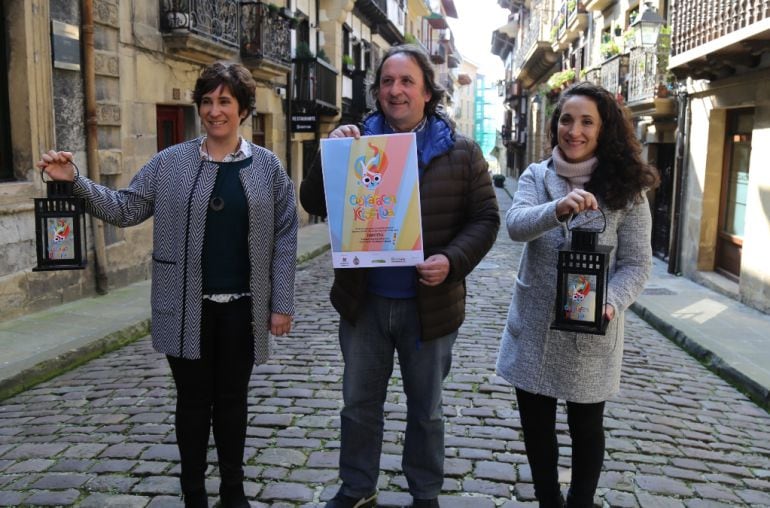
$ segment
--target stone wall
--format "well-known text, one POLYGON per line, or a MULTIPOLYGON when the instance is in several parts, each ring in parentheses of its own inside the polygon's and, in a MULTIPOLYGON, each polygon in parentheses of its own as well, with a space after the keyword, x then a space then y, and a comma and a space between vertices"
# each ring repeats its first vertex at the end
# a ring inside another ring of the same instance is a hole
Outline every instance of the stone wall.
POLYGON ((683 204, 681 268, 684 275, 699 280, 699 272, 714 271, 723 179, 724 153, 727 113, 730 108, 754 107, 754 121, 747 198, 745 212, 746 217, 738 288, 740 301, 765 312, 770 311, 770 269, 766 261, 770 243, 770 181, 765 167, 770 151, 770 97, 763 87, 757 87, 756 83, 766 82, 770 77, 770 69, 766 68, 711 83, 696 82, 691 87, 691 130, 687 155, 685 199, 683 204))

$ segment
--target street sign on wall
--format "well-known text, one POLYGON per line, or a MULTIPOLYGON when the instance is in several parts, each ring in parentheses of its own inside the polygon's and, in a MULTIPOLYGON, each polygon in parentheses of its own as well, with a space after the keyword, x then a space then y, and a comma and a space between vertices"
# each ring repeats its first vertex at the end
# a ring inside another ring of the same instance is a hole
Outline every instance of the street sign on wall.
POLYGON ((291 132, 313 132, 316 130, 317 118, 316 114, 310 115, 305 114, 301 115, 291 115, 291 132))

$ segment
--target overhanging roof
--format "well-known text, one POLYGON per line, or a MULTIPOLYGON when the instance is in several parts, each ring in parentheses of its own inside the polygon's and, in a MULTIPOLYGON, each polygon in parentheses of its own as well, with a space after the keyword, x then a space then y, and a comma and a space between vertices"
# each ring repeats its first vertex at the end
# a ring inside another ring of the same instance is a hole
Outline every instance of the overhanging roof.
POLYGON ((448 17, 458 18, 457 11, 453 0, 441 0, 442 5, 445 13, 448 17))
POLYGON ((444 29, 448 28, 448 24, 446 19, 443 15, 439 13, 434 12, 429 15, 424 17, 428 22, 433 29, 444 29))

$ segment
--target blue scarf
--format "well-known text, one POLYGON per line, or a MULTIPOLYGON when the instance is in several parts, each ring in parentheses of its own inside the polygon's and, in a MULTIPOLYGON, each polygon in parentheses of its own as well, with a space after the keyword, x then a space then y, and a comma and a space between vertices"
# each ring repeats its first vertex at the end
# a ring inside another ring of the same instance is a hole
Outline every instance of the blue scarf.
MULTIPOLYGON (((446 119, 439 115, 429 115, 422 126, 415 131, 417 148, 418 162, 421 177, 424 170, 434 158, 444 154, 453 148, 455 143, 454 131, 446 119)), ((381 112, 374 112, 362 121, 363 135, 375 135, 395 133, 394 129, 390 126, 381 112)))
MULTIPOLYGON (((419 174, 421 180, 426 168, 434 158, 444 154, 453 148, 455 143, 454 132, 447 120, 438 115, 431 115, 415 130, 416 138, 419 174)), ((418 282, 416 270, 412 267, 389 267, 387 268, 370 268, 368 276, 368 291, 382 297, 403 299, 416 297, 417 286, 418 282)), ((391 134, 395 132, 385 119, 381 112, 374 112, 362 122, 362 135, 372 135, 391 134)))

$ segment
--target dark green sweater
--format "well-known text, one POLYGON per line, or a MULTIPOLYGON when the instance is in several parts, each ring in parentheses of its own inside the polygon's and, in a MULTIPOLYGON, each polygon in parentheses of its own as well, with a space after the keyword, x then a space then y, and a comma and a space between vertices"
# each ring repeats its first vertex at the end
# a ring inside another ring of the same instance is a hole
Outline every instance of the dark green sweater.
POLYGON ((207 213, 202 262, 203 294, 216 294, 245 293, 249 292, 250 265, 248 255, 248 206, 239 176, 239 171, 252 163, 252 157, 240 161, 219 163, 219 168, 207 213))

